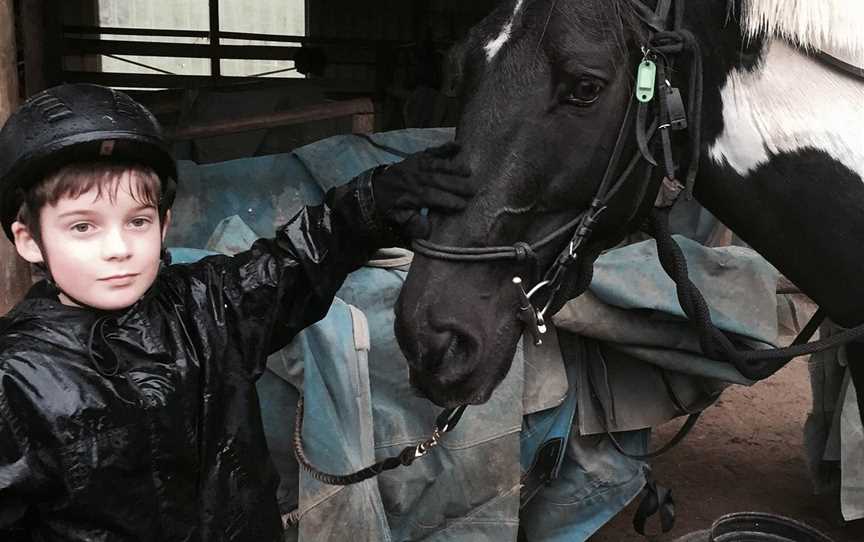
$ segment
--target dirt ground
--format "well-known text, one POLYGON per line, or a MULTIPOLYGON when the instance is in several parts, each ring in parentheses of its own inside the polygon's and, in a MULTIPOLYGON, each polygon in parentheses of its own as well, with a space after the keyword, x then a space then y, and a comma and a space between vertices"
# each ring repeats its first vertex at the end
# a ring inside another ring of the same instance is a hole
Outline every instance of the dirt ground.
MULTIPOLYGON (((685 534, 710 527, 713 520, 726 513, 741 511, 761 511, 781 514, 809 524, 822 530, 837 542, 864 542, 864 520, 845 524, 839 520, 839 507, 830 497, 814 496, 806 465, 802 442, 804 421, 810 408, 811 397, 806 360, 798 359, 770 378, 751 387, 734 386, 725 391, 718 404, 708 410, 684 442, 664 456, 654 460, 655 477, 661 485, 672 488, 676 503, 677 521, 671 533, 647 538, 651 542, 673 541, 685 534)), ((614 542, 647 541, 633 531, 631 522, 636 507, 634 503, 591 538, 591 542, 614 542)), ((665 442, 675 431, 680 423, 674 422, 658 430, 655 442, 665 442)), ((652 526, 655 533, 659 528, 655 521, 652 526)))

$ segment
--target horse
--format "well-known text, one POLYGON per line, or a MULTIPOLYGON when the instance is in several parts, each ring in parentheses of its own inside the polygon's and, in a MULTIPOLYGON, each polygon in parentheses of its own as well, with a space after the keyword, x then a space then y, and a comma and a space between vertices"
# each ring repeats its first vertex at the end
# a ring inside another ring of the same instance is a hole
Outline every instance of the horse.
MULTIPOLYGON (((864 262, 860 250, 864 239, 864 80, 859 66, 864 65, 864 4, 856 0, 688 0, 616 0, 505 0, 452 50, 453 89, 459 92, 461 108, 455 136, 461 151, 454 159, 470 170, 478 192, 463 214, 431 217, 432 236, 420 245, 396 309, 395 334, 409 362, 411 386, 442 407, 484 403, 507 372, 524 327, 543 330, 523 309, 542 296, 543 279, 574 243, 573 229, 586 228, 592 235, 578 238, 579 264, 569 270, 562 293, 576 295, 590 284, 591 264, 597 255, 643 224, 661 186, 694 198, 768 260, 843 327, 864 322, 864 262), (597 192, 613 185, 608 198, 598 210, 597 192)), ((549 298, 544 304, 548 318, 563 302, 549 298)))

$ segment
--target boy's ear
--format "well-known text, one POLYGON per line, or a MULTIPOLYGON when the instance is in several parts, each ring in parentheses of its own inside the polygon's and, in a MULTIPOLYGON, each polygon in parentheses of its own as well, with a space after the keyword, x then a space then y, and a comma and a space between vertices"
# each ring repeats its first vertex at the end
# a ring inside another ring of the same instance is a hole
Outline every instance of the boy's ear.
POLYGON ((16 220, 11 227, 17 252, 22 258, 31 263, 35 264, 40 263, 44 263, 44 259, 41 248, 31 233, 28 227, 16 220))
POLYGON ((162 225, 162 229, 161 236, 163 243, 167 234, 171 221, 171 211, 170 209, 166 211, 164 219, 162 225))

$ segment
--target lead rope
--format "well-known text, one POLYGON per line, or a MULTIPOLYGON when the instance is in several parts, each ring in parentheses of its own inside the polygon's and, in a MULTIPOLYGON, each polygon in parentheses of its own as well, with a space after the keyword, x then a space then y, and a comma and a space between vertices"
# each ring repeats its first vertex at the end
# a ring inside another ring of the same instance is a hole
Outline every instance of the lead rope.
POLYGON ((424 456, 431 450, 439 445, 443 435, 453 430, 458 423, 466 407, 465 405, 456 408, 446 409, 438 416, 431 436, 421 443, 405 447, 400 453, 348 474, 334 474, 323 471, 315 467, 307 456, 303 448, 302 437, 304 409, 304 399, 302 394, 298 401, 294 427, 293 446, 295 456, 299 464, 315 479, 326 484, 340 486, 352 485, 376 476, 384 472, 402 466, 410 466, 415 460, 424 456))
MULTIPOLYGON (((603 417, 604 431, 618 452, 627 457, 638 460, 645 460, 655 458, 666 453, 682 441, 694 427, 700 416, 709 405, 699 410, 690 409, 681 403, 667 379, 664 369, 663 376, 669 394, 677 408, 689 416, 677 433, 665 444, 656 450, 641 454, 634 454, 628 453, 609 430, 607 424, 608 415, 602 402, 594 392, 598 408, 603 417)), ((794 347, 808 342, 825 318, 825 312, 820 308, 800 331, 792 343, 794 347)), ((596 352, 605 364, 605 359, 600 348, 599 343, 595 343, 596 352)), ((589 375, 589 383, 592 387, 592 393, 595 386, 593 370, 588 369, 592 371, 589 375)))
MULTIPOLYGON (((725 333, 713 324, 707 303, 701 293, 689 278, 687 265, 683 252, 670 234, 668 224, 669 210, 655 210, 648 233, 656 238, 660 262, 667 274, 676 284, 679 303, 688 319, 698 332, 703 352, 712 359, 730 362, 746 377, 752 380, 760 380, 769 376, 787 364, 792 358, 823 351, 856 341, 864 337, 864 324, 848 329, 824 339, 812 342, 806 342, 811 337, 799 338, 788 347, 763 350, 739 349, 725 333)), ((815 329, 824 317, 824 312, 820 310, 806 327, 815 329)))
MULTIPOLYGON (((752 380, 760 380, 768 377, 789 363, 793 358, 833 349, 851 343, 862 344, 861 340, 864 336, 864 323, 824 339, 808 342, 826 316, 821 307, 789 347, 764 350, 750 350, 737 348, 725 333, 713 324, 706 302, 696 286, 690 280, 683 252, 671 236, 668 226, 668 210, 654 210, 649 233, 656 238, 661 265, 676 284, 679 302, 689 321, 697 330, 703 352, 712 359, 732 363, 741 374, 752 380)), ((857 390, 864 390, 864 360, 850 363, 850 375, 856 389, 859 414, 864 420, 864 393, 857 390)))

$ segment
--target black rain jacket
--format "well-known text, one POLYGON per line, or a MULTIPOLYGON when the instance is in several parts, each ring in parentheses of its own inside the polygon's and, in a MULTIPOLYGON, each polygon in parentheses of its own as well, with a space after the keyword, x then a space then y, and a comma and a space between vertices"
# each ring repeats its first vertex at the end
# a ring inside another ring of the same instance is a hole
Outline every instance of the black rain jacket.
POLYGON ((278 478, 268 455, 254 383, 264 370, 266 357, 289 342, 301 329, 324 317, 346 275, 364 263, 375 248, 393 239, 373 212, 370 172, 329 193, 326 205, 305 208, 277 232, 275 239, 259 239, 250 250, 232 257, 213 256, 191 265, 163 266, 151 290, 131 308, 115 314, 61 305, 52 286, 40 282, 0 323, 0 539, 103 542, 124 541, 280 541, 282 530, 276 499, 278 478))

